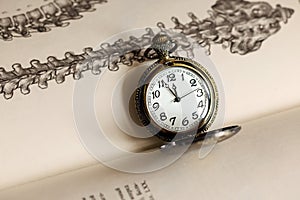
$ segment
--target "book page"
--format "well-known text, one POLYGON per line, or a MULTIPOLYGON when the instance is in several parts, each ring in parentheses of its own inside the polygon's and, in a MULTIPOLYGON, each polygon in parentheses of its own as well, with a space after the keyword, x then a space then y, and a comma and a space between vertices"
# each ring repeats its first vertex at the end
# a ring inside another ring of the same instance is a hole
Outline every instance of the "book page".
POLYGON ((34 199, 81 200, 105 200, 156 199, 172 199, 176 200, 185 199, 288 199, 297 199, 300 195, 297 184, 300 177, 300 173, 298 169, 300 162, 299 158, 300 142, 298 131, 300 127, 299 122, 300 108, 294 109, 243 124, 243 130, 237 135, 232 138, 217 145, 213 152, 204 159, 199 159, 198 155, 199 151, 196 145, 171 166, 155 172, 144 174, 132 174, 119 172, 100 165, 95 165, 79 170, 48 178, 9 189, 0 192, 0 198, 8 200, 17 199, 30 200, 34 199))
MULTIPOLYGON (((226 98, 226 115, 224 125, 241 123, 299 105, 300 95, 298 91, 300 70, 298 62, 299 26, 299 2, 272 0, 259 2, 245 1, 200 1, 195 0, 185 1, 180 0, 166 1, 110 0, 106 1, 96 0, 90 1, 86 4, 71 0, 46 1, 38 0, 9 1, 0 0, 0 24, 1 38, 0 55, 1 99, 0 108, 2 113, 0 117, 1 130, 0 135, 0 169, 1 173, 0 188, 2 189, 77 169, 94 165, 99 163, 87 152, 79 138, 74 121, 73 104, 74 85, 82 80, 75 80, 71 75, 34 84, 35 79, 24 83, 20 89, 18 77, 25 69, 39 67, 43 64, 72 57, 71 55, 81 55, 87 47, 95 48, 112 36, 123 31, 140 28, 146 32, 146 27, 157 27, 157 22, 161 22, 168 28, 185 27, 176 31, 180 32, 189 30, 188 24, 196 22, 196 26, 202 27, 203 22, 211 22, 214 28, 201 32, 199 40, 214 63, 222 79, 226 98), (230 18, 231 23, 219 24, 220 14, 235 11, 241 14, 230 18), (247 13, 250 17, 243 18, 241 13, 247 13)), ((102 86, 110 85, 112 80, 118 80, 118 73, 111 72, 113 78, 105 82, 102 86)), ((155 186, 148 178, 141 178, 136 181, 148 180, 152 191, 155 186)), ((91 71, 86 71, 83 79, 94 76, 91 71)), ((147 142, 139 141, 134 147, 142 147, 147 142)), ((76 199, 89 194, 76 194, 76 199)), ((128 68, 121 68, 119 72, 128 68)), ((229 143, 227 148, 232 148, 229 143)), ((125 139, 120 143, 126 143, 125 139)))

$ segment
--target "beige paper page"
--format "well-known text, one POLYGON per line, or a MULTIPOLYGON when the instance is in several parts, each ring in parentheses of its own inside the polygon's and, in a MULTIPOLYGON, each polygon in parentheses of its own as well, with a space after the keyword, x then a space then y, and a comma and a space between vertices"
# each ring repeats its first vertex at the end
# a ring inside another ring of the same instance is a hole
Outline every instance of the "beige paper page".
MULTIPOLYGON (((1 112, 0 121, 1 126, 0 139, 0 169, 1 173, 0 188, 5 188, 76 169, 89 166, 97 163, 83 147, 77 135, 73 117, 72 104, 74 81, 71 77, 67 77, 65 82, 59 85, 50 80, 48 89, 42 90, 35 85, 31 87, 31 93, 25 97, 16 90, 12 99, 8 100, 1 98, 0 108, 1 112)), ((299 105, 300 95, 298 91, 300 70, 298 62, 299 30, 299 1, 281 1, 271 0, 267 2, 274 8, 278 3, 295 11, 285 24, 280 20, 281 29, 264 41, 260 49, 244 56, 231 53, 229 49, 224 50, 221 45, 213 44, 210 57, 215 64, 223 81, 226 97, 226 115, 225 124, 240 123, 292 107, 299 105)), ((184 24, 191 21, 186 12, 194 12, 199 19, 210 18, 208 12, 216 1, 200 1, 196 0, 184 1, 180 0, 166 1, 155 0, 147 1, 127 0, 110 0, 106 3, 94 5, 95 11, 82 13, 83 18, 68 20, 70 24, 64 27, 52 25, 50 31, 41 33, 37 32, 32 33, 30 37, 24 37, 18 34, 9 41, 1 40, 0 53, 0 65, 9 71, 14 63, 19 63, 25 66, 29 66, 30 60, 35 59, 45 62, 48 56, 63 58, 65 52, 70 51, 81 54, 83 47, 95 47, 103 41, 112 35, 129 29, 151 27, 155 27, 157 22, 164 22, 167 27, 175 27, 170 17, 175 16, 184 24)), ((53 1, 10 1, 0 0, 1 18, 12 17, 21 14, 52 2, 53 1)), ((225 148, 234 148, 234 145, 229 142, 222 144, 225 148)), ((251 147, 256 144, 250 144, 246 151, 252 155, 254 151, 251 147)), ((207 161, 198 163, 213 163, 211 155, 207 161)), ((150 187, 155 191, 155 186, 149 178, 150 187)), ((74 195, 79 198, 86 193, 74 195)), ((250 130, 248 135, 254 134, 250 130)), ((97 192, 91 188, 90 192, 97 192)), ((207 186, 211 187, 209 180, 207 186)), ((218 152, 217 148, 214 153, 218 152)))
POLYGON ((238 199, 254 199, 259 200, 274 199, 298 199, 300 194, 298 187, 298 181, 300 177, 299 167, 300 163, 299 157, 300 145, 299 133, 300 107, 287 111, 243 124, 243 130, 233 138, 217 145, 215 149, 204 159, 198 159, 198 148, 195 146, 180 159, 172 165, 162 170, 146 174, 131 174, 123 173, 98 165, 93 166, 83 169, 23 185, 0 192, 0 199, 12 200, 17 199, 29 200, 36 199, 48 200, 52 199, 63 200, 85 199, 98 200, 102 199, 113 200, 122 199, 126 200, 133 199, 172 199, 176 200, 185 199, 238 199))

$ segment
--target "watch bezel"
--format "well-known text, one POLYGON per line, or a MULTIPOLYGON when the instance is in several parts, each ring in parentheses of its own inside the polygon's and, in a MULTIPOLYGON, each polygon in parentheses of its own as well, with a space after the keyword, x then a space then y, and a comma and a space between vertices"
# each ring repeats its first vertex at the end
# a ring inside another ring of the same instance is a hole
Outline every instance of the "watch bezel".
POLYGON ((138 87, 135 93, 135 106, 138 118, 142 124, 142 125, 146 127, 148 131, 154 134, 159 138, 164 141, 171 142, 176 135, 176 139, 181 139, 187 137, 197 137, 207 130, 212 124, 216 116, 218 108, 219 97, 218 96, 218 91, 214 80, 208 71, 200 64, 190 59, 182 57, 169 57, 159 60, 147 68, 147 69, 143 74, 139 81, 138 87), (146 93, 150 82, 154 77, 157 73, 171 67, 178 67, 187 68, 191 70, 202 78, 205 82, 208 87, 210 94, 209 108, 207 114, 204 119, 200 121, 198 127, 191 130, 184 131, 180 132, 176 132, 165 129, 157 124, 150 116, 146 103, 146 93))

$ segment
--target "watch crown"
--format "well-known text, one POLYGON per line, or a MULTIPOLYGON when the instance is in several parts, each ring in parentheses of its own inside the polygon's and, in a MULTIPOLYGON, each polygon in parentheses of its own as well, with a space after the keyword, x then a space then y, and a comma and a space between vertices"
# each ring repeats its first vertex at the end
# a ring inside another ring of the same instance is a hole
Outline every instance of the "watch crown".
POLYGON ((154 50, 157 54, 159 58, 162 58, 169 57, 170 53, 174 52, 177 48, 177 44, 176 41, 172 40, 172 38, 168 35, 165 33, 158 33, 157 36, 156 34, 152 40, 152 45, 148 48, 146 52, 150 53, 150 50, 154 50))

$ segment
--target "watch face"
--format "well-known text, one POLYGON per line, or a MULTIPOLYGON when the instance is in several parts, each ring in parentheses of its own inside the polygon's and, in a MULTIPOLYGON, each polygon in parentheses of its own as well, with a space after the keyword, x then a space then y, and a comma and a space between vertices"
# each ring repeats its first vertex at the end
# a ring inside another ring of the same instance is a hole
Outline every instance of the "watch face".
POLYGON ((206 81, 200 74, 193 70, 186 67, 176 66, 165 68, 157 73, 150 81, 145 93, 147 111, 150 118, 158 127, 171 132, 185 132, 195 130, 197 130, 208 114, 211 101, 211 94, 206 81))

